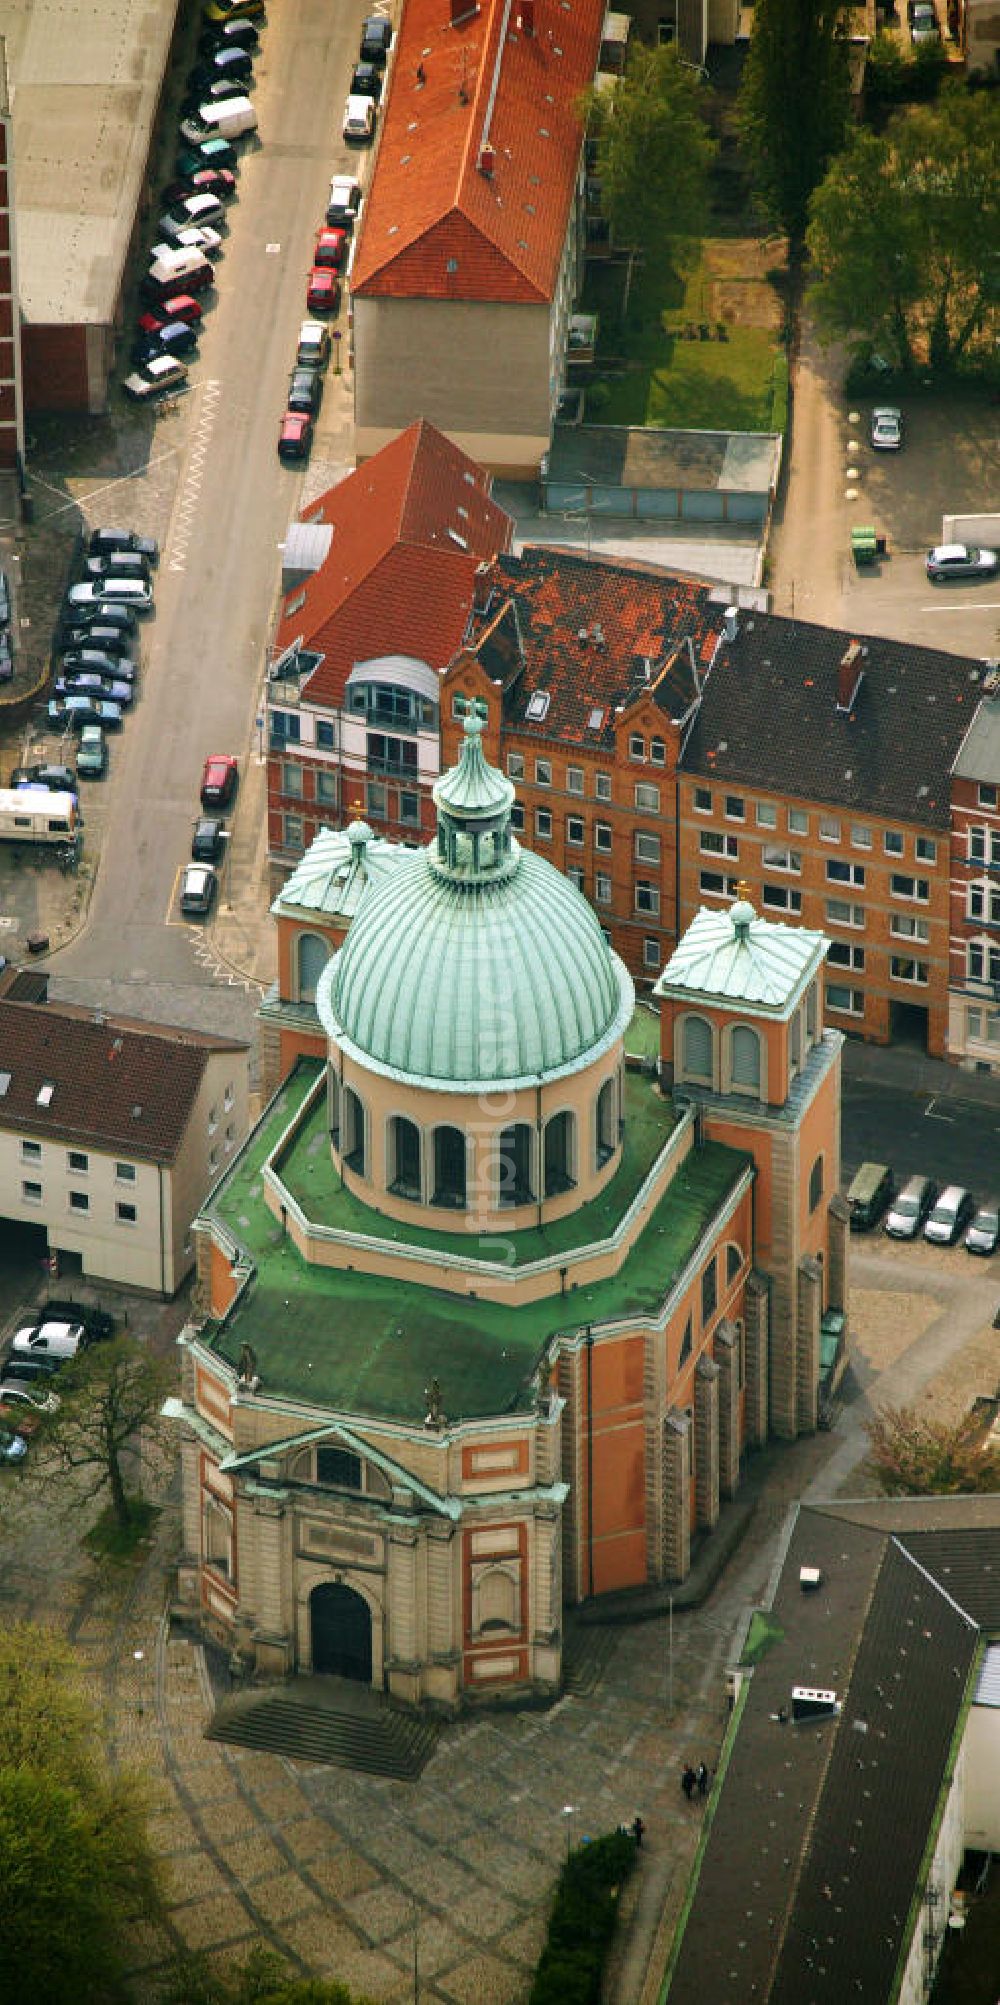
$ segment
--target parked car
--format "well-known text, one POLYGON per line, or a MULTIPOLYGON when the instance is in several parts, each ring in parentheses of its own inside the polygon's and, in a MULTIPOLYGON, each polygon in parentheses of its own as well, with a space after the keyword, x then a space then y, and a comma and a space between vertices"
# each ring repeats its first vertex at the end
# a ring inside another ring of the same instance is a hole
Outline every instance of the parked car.
POLYGON ((312 417, 300 412, 287 411, 279 429, 278 452, 281 459, 299 460, 307 458, 311 447, 313 432, 312 417))
POLYGON ((952 579, 975 579, 993 575, 998 567, 998 555, 996 550, 959 543, 937 546, 928 552, 926 560, 926 574, 932 582, 946 582, 952 579))
POLYGON ((167 208, 158 226, 163 231, 168 231, 172 225, 197 227, 216 224, 224 215, 224 206, 217 195, 202 191, 183 196, 167 208))
POLYGON ((233 47, 240 47, 252 53, 259 47, 259 33, 251 20, 240 18, 231 20, 208 23, 199 40, 198 47, 200 55, 210 56, 217 50, 233 47))
POLYGON ((846 1199, 850 1213, 849 1225, 852 1231, 870 1230, 880 1219, 893 1194, 895 1186, 891 1170, 883 1163, 866 1162, 859 1168, 848 1189, 846 1199))
POLYGON ((59 671, 60 675, 94 674, 118 679, 127 683, 134 683, 138 672, 135 663, 105 653, 97 647, 87 647, 68 650, 61 657, 59 671))
POLYGON ((107 747, 104 733, 101 727, 87 725, 81 730, 76 760, 77 775, 82 778, 94 778, 103 777, 107 768, 107 747))
MULTIPOLYGON (((107 556, 117 552, 137 554, 145 559, 148 565, 155 566, 159 563, 159 546, 156 539, 137 532, 102 526, 91 533, 88 547, 90 556, 107 556)), ((196 309, 194 317, 200 317, 200 309, 193 300, 189 304, 196 309)), ((172 317, 183 318, 188 317, 178 314, 172 317)))
POLYGON ((306 302, 309 312, 337 312, 340 302, 340 284, 335 272, 326 267, 315 267, 311 270, 307 287, 306 302))
POLYGON ((0 683, 12 681, 14 674, 13 645, 10 629, 5 627, 0 627, 0 683))
POLYGON ((360 56, 363 61, 372 62, 384 67, 392 42, 392 25, 387 16, 373 15, 364 20, 360 44, 360 56))
POLYGON ((296 361, 298 367, 324 370, 328 364, 331 346, 330 334, 322 324, 312 320, 305 320, 300 324, 296 361))
MULTIPOLYGON (((85 616, 92 609, 96 609, 96 617, 104 622, 108 617, 108 609, 117 606, 127 608, 131 615, 146 616, 154 610, 153 588, 140 579, 124 578, 108 578, 100 581, 86 580, 69 588, 64 599, 64 619, 67 624, 81 623, 81 613, 85 616)), ((170 362, 171 367, 179 368, 184 366, 170 362)))
POLYGON ((106 729, 120 729, 122 724, 122 709, 109 699, 80 694, 50 700, 47 706, 47 718, 50 728, 59 732, 71 730, 80 731, 88 724, 97 724, 106 729))
POLYGON ((11 788, 26 787, 43 787, 54 792, 77 792, 75 778, 72 769, 65 765, 54 763, 32 763, 15 766, 11 773, 9 784, 11 788))
POLYGON ((207 94, 213 84, 221 80, 237 78, 249 83, 253 77, 253 58, 249 51, 238 47, 213 50, 210 54, 203 55, 188 74, 189 91, 197 97, 207 94))
POLYGON ((115 629, 121 636, 131 638, 137 634, 137 623, 134 610, 126 604, 102 600, 99 597, 85 604, 77 602, 69 615, 65 616, 64 633, 65 643, 76 644, 75 639, 69 639, 81 629, 91 630, 96 626, 115 629))
POLYGON ((885 1220, 885 1231, 890 1236, 903 1239, 912 1239, 917 1237, 937 1197, 937 1187, 929 1178, 917 1175, 909 1178, 892 1201, 885 1220))
POLYGON ((175 179, 164 188, 162 198, 165 204, 170 206, 191 196, 203 193, 211 195, 224 204, 230 203, 236 197, 237 183, 235 174, 228 168, 197 168, 191 174, 175 179))
POLYGON ((207 125, 212 122, 204 116, 208 106, 222 106, 236 100, 244 100, 252 87, 252 69, 250 78, 233 75, 210 76, 200 87, 196 85, 193 78, 189 82, 189 87, 181 104, 181 113, 184 118, 197 118, 207 125))
POLYGON ((115 1320, 112 1314, 96 1305, 77 1301, 71 1298, 50 1297, 40 1306, 40 1313, 45 1317, 54 1317, 80 1323, 87 1333, 89 1342, 104 1341, 114 1336, 115 1320))
POLYGON ((205 10, 206 23, 228 23, 238 19, 254 19, 263 17, 265 10, 265 0, 208 0, 205 10))
POLYGON ((210 865, 193 862, 185 866, 180 895, 180 908, 183 913, 198 916, 206 916, 210 910, 216 893, 217 881, 216 871, 210 865))
POLYGON ((43 1386, 36 1390, 29 1385, 15 1382, 6 1383, 0 1366, 0 1417, 17 1431, 28 1432, 29 1426, 34 1427, 45 1414, 57 1411, 61 1403, 58 1394, 43 1386))
POLYGON ((55 700, 64 700, 81 696, 109 701, 124 709, 130 707, 134 698, 134 690, 131 683, 83 671, 77 671, 57 678, 53 686, 55 700))
POLYGON ((347 143, 370 144, 375 134, 376 108, 372 98, 365 96, 349 95, 346 101, 342 125, 342 136, 347 143))
POLYGON ((326 213, 327 225, 341 227, 348 231, 352 231, 361 203, 361 186, 357 178, 351 175, 339 174, 332 177, 326 213))
POLYGON ((296 368, 291 374, 287 396, 287 412, 305 413, 310 416, 315 416, 320 404, 322 392, 322 378, 316 370, 309 368, 296 368))
POLYGON ((50 1387, 52 1379, 59 1371, 63 1360, 47 1356, 9 1355, 2 1367, 3 1382, 7 1385, 25 1385, 40 1392, 50 1387))
POLYGON ((192 176, 205 169, 224 170, 235 175, 238 157, 233 143, 221 135, 206 134, 184 145, 178 154, 175 164, 175 172, 181 177, 192 176))
POLYGON ((159 224, 163 241, 155 243, 151 254, 154 261, 161 258, 164 252, 172 248, 181 248, 199 253, 207 258, 214 259, 221 257, 224 246, 222 236, 213 226, 206 224, 193 225, 185 219, 163 217, 159 224))
POLYGON ((6 572, 0 566, 0 625, 9 625, 12 617, 12 600, 9 579, 6 572))
POLYGON ((899 450, 903 442, 903 421, 901 411, 896 407, 883 406, 873 409, 871 423, 871 442, 874 449, 881 450, 899 450))
POLYGON ((81 1321, 42 1315, 25 1323, 15 1332, 11 1346, 11 1356, 44 1357, 65 1361, 75 1357, 80 1349, 86 1347, 90 1339, 81 1321))
POLYGON ((964 1246, 969 1253, 985 1256, 993 1255, 1000 1240, 1000 1206, 988 1203, 977 1210, 965 1233, 964 1246))
POLYGON ((150 360, 163 355, 188 355, 197 349, 198 329, 185 321, 168 321, 153 333, 139 337, 133 347, 132 360, 141 366, 150 360))
POLYGON ((927 1218, 924 1228, 924 1238, 933 1243, 950 1245, 955 1242, 975 1212, 974 1199, 968 1191, 958 1186, 947 1186, 939 1195, 927 1218))
POLYGON ((236 790, 238 775, 238 758, 234 755, 211 755, 205 760, 202 777, 200 795, 202 806, 206 808, 226 805, 231 799, 236 790))
POLYGON ((81 625, 62 630, 59 642, 64 661, 72 653, 82 649, 90 649, 113 659, 117 667, 120 662, 131 662, 131 636, 112 625, 95 622, 91 626, 81 625))
POLYGON ((941 41, 940 29, 934 7, 929 0, 918 0, 913 8, 910 26, 911 42, 918 47, 941 41))
POLYGON ((353 70, 349 90, 351 95, 368 96, 376 101, 381 97, 382 75, 380 67, 368 60, 358 61, 353 70))
POLYGON ((318 267, 327 267, 339 269, 348 251, 349 239, 346 231, 338 227, 326 227, 318 233, 313 255, 313 266, 318 267))
POLYGON ((199 817, 194 826, 191 847, 191 856, 194 861, 212 863, 216 862, 222 853, 225 845, 225 823, 222 818, 210 816, 199 817))
POLYGON ((88 556, 84 561, 85 576, 98 581, 127 577, 140 579, 149 585, 151 573, 148 561, 140 552, 129 550, 113 550, 107 554, 88 556))
POLYGON ((0 1463, 13 1464, 22 1461, 28 1452, 28 1444, 23 1434, 16 1432, 8 1426, 0 1426, 0 1463))
POLYGON ((165 355, 151 358, 143 367, 126 377, 123 384, 124 391, 134 399, 142 401, 154 401, 166 394, 179 390, 186 385, 188 371, 186 365, 174 356, 165 355))

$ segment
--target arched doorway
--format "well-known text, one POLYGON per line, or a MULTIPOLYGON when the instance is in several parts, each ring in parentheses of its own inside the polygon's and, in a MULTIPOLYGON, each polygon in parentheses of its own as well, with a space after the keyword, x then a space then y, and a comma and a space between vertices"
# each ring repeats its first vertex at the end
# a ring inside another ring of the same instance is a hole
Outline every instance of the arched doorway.
POLYGON ((370 1610, 364 1598, 353 1589, 340 1583, 324 1583, 313 1589, 310 1599, 311 1651, 313 1672, 337 1675, 370 1684, 372 1677, 372 1623, 370 1610))

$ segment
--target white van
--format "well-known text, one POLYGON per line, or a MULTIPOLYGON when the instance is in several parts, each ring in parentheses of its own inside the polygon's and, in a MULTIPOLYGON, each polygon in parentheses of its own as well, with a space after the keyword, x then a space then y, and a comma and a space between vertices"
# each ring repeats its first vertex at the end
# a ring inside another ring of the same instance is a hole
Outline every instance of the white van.
POLYGON ((230 141, 257 130, 257 116, 249 97, 239 96, 221 100, 217 102, 207 101, 199 106, 198 119, 212 134, 230 141))
POLYGON ((190 278, 207 266, 211 281, 212 269, 207 260, 203 250, 192 247, 171 247, 161 246, 151 262, 148 277, 158 286, 169 285, 182 292, 187 289, 190 278))
POLYGON ((55 1319, 47 1320, 43 1319, 21 1327, 15 1334, 11 1349, 15 1357, 45 1358, 64 1361, 74 1358, 81 1347, 87 1343, 87 1333, 81 1324, 55 1319))

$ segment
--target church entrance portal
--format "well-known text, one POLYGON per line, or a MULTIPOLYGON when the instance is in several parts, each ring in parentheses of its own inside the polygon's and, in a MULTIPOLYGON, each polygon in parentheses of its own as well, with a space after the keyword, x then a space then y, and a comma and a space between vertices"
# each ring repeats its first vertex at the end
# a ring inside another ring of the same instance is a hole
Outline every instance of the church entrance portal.
POLYGON ((370 1684, 372 1676, 372 1634, 371 1613, 364 1598, 350 1587, 337 1583, 324 1583, 313 1590, 310 1597, 310 1611, 313 1672, 337 1675, 370 1684))

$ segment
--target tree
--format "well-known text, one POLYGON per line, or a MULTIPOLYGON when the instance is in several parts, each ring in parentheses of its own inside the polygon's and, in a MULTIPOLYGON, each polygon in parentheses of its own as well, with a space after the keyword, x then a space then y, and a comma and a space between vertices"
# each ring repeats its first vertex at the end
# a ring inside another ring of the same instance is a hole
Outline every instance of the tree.
POLYGON ((752 34, 740 89, 740 127, 752 164, 755 192, 768 215, 786 232, 793 261, 802 254, 810 198, 845 139, 849 112, 850 86, 844 0, 757 0, 752 34))
POLYGON ((623 311, 627 309, 636 252, 664 252, 674 239, 699 235, 707 218, 708 167, 716 147, 702 113, 702 90, 697 70, 681 61, 673 44, 653 49, 635 42, 630 48, 626 69, 611 91, 590 91, 583 106, 597 144, 597 171, 601 186, 602 209, 617 242, 631 250, 623 311))
POLYGON ((72 1509, 108 1492, 116 1523, 124 1533, 129 1528, 133 1506, 126 1482, 126 1466, 141 1441, 146 1453, 156 1459, 167 1455, 172 1436, 159 1411, 177 1376, 172 1361, 158 1359, 133 1336, 127 1335, 89 1347, 58 1375, 60 1407, 33 1448, 33 1470, 28 1479, 49 1489, 54 1482, 66 1484, 72 1509))
POLYGON ((989 1444, 982 1418, 974 1410, 955 1423, 921 1415, 914 1406, 885 1406, 865 1425, 869 1443, 869 1463, 883 1492, 888 1495, 949 1495, 1000 1491, 1000 1452, 989 1444))
POLYGON ((223 1972, 212 1966, 200 1955, 185 1956, 179 1963, 166 1996, 166 2005, 373 2005, 372 2001, 352 1992, 340 1980, 326 1980, 291 1976, 283 1958, 260 1943, 251 1950, 245 1963, 223 1972))
POLYGON ((987 325, 1000 278, 1000 106, 990 93, 974 93, 955 83, 943 88, 936 104, 896 113, 881 137, 859 131, 831 167, 812 201, 807 243, 816 275, 810 294, 819 323, 828 333, 866 337, 905 370, 917 360, 937 371, 953 366, 987 325))
POLYGON ((121 1770, 109 1776, 100 1756, 96 1714, 75 1683, 78 1675, 68 1646, 46 1631, 24 1623, 0 1632, 0 1912, 0 1997, 19 2000, 19 2005, 51 2005, 71 1997, 81 2005, 115 2005, 131 1996, 123 1958, 130 1923, 156 1920, 162 1912, 157 1871, 145 1834, 145 1797, 139 1781, 121 1770))

